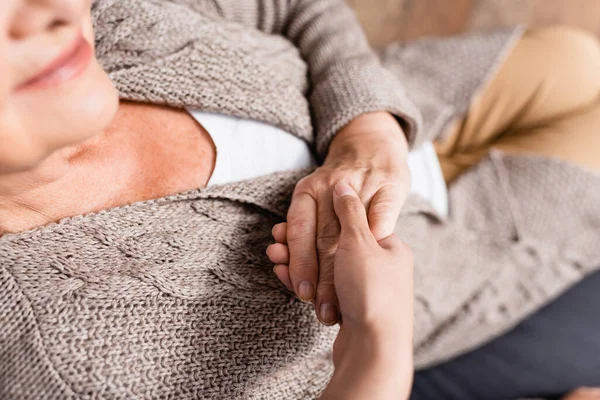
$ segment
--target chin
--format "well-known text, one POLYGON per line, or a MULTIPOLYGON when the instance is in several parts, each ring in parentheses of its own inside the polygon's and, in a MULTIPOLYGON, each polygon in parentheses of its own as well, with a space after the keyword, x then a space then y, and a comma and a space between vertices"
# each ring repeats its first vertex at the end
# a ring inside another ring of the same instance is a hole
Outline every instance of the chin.
MULTIPOLYGON (((25 141, 20 141, 16 142, 7 142, 8 145, 0 147, 0 175, 22 172, 34 168, 42 160, 45 155, 40 152, 32 143, 25 141)), ((6 139, 2 138, 4 144, 5 140, 6 139)))
POLYGON ((60 117, 54 120, 58 124, 51 130, 58 132, 62 129, 63 141, 57 144, 61 147, 78 144, 94 136, 102 133, 110 124, 114 118, 119 104, 118 93, 108 76, 95 61, 88 69, 83 76, 79 77, 75 85, 63 91, 62 95, 54 94, 62 100, 53 106, 53 114, 60 117))
POLYGON ((99 134, 110 125, 115 115, 119 105, 119 98, 118 93, 112 82, 108 76, 96 62, 91 68, 90 74, 92 78, 88 84, 79 88, 76 98, 74 100, 73 109, 80 117, 82 124, 80 126, 82 130, 91 130, 99 134))

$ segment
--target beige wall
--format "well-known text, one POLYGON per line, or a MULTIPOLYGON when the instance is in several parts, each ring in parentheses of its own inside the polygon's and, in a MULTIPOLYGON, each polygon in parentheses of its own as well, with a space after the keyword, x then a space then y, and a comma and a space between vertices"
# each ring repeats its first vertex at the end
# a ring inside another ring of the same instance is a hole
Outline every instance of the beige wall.
POLYGON ((600 35, 600 0, 346 0, 355 9, 373 44, 377 45, 393 41, 410 39, 427 35, 441 35, 521 23, 537 26, 560 23, 578 26, 600 35))

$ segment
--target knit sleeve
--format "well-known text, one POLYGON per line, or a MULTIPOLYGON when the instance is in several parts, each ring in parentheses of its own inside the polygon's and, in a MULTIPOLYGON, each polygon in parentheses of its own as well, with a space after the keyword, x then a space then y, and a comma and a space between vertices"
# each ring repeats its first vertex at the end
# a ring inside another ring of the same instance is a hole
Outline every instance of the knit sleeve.
POLYGON ((327 153, 329 144, 335 134, 358 115, 373 111, 387 111, 395 115, 406 133, 410 145, 414 144, 421 125, 419 111, 408 98, 401 82, 391 73, 382 67, 379 60, 372 50, 359 23, 350 7, 342 0, 213 0, 222 16, 229 20, 253 27, 272 34, 280 34, 286 37, 298 47, 309 68, 310 86, 309 98, 314 121, 317 151, 323 158, 327 153))

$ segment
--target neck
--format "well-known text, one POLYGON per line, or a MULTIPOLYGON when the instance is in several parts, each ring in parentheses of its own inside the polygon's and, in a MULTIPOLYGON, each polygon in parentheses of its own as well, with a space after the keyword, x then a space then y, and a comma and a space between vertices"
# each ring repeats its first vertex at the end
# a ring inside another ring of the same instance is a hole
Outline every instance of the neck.
POLYGON ((60 149, 31 170, 12 174, 0 175, 0 234, 20 232, 50 223, 67 217, 95 212, 116 205, 124 204, 117 194, 123 193, 126 183, 131 182, 136 161, 134 155, 131 130, 127 128, 133 125, 130 116, 120 108, 110 126, 104 131, 80 144, 60 149))
POLYGON ((62 149, 53 154, 32 170, 13 174, 0 175, 0 234, 23 231, 71 216, 86 214, 139 201, 157 198, 205 186, 214 166, 216 152, 210 136, 185 111, 156 106, 122 103, 114 121, 104 132, 77 146, 62 149))
POLYGON ((58 194, 74 183, 74 179, 86 164, 85 160, 90 151, 103 135, 99 135, 80 145, 63 148, 52 154, 32 169, 20 172, 0 175, 0 234, 22 231, 54 221, 60 215, 66 204, 65 197, 58 194))

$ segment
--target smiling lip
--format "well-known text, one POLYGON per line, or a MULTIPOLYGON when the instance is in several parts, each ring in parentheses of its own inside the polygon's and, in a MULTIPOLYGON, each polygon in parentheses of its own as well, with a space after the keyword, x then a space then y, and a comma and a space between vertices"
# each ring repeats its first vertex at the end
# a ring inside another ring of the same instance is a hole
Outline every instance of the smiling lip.
POLYGON ((86 69, 92 59, 93 53, 91 46, 80 33, 70 48, 58 57, 39 73, 22 84, 17 87, 16 91, 32 90, 45 88, 59 85, 75 78, 86 69))

